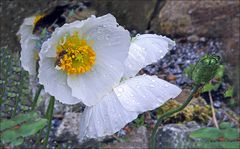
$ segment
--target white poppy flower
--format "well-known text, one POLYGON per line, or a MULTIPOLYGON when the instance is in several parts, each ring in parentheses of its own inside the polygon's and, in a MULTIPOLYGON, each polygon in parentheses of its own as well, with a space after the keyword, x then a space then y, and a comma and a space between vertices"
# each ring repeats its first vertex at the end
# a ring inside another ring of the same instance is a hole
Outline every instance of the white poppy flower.
POLYGON ((18 36, 20 36, 21 52, 21 56, 20 58, 21 64, 24 70, 28 71, 30 75, 35 75, 36 73, 36 63, 38 56, 38 50, 35 48, 36 44, 36 43, 39 38, 32 33, 33 31, 34 26, 35 22, 40 18, 38 17, 32 16, 34 17, 25 18, 23 23, 20 27, 19 31, 17 33, 18 36))
POLYGON ((111 135, 118 131, 122 128, 128 123, 136 119, 139 114, 147 111, 155 109, 160 106, 164 104, 166 101, 179 95, 182 90, 176 86, 154 76, 150 76, 144 75, 133 77, 141 68, 158 60, 164 56, 175 44, 173 41, 166 37, 156 35, 146 34, 136 37, 132 42, 130 48, 128 57, 125 61, 125 70, 124 77, 126 80, 122 82, 118 85, 114 87, 112 91, 105 95, 101 101, 97 105, 85 108, 84 112, 81 117, 80 124, 80 131, 79 140, 82 141, 87 138, 95 138, 102 137, 107 135, 111 135), (130 79, 127 77, 132 77, 130 79))
POLYGON ((117 24, 116 20, 111 14, 96 18, 97 17, 93 16, 83 21, 76 21, 70 24, 66 24, 59 28, 56 28, 51 37, 43 43, 40 53, 39 72, 39 82, 44 85, 44 90, 60 101, 67 104, 74 104, 81 102, 88 106, 96 105, 102 98, 105 95, 112 90, 113 86, 117 85, 120 81, 124 72, 124 61, 127 57, 130 44, 130 37, 129 32, 117 24))

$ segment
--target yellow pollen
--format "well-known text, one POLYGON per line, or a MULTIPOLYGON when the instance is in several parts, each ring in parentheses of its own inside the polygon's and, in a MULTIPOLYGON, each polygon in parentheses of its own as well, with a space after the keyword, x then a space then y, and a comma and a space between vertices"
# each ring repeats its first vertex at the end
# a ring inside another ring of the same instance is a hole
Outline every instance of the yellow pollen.
POLYGON ((38 21, 44 17, 44 15, 38 15, 36 16, 35 17, 35 18, 33 22, 34 26, 35 26, 38 21))
POLYGON ((96 54, 89 44, 88 44, 86 40, 82 39, 79 38, 78 32, 75 32, 71 35, 67 35, 60 40, 59 43, 56 48, 57 48, 57 57, 56 64, 60 69, 64 71, 68 74, 82 74, 86 72, 90 71, 94 64, 95 64, 96 54))
POLYGON ((39 60, 40 56, 39 58, 39 54, 36 50, 34 53, 34 58, 35 60, 39 60))

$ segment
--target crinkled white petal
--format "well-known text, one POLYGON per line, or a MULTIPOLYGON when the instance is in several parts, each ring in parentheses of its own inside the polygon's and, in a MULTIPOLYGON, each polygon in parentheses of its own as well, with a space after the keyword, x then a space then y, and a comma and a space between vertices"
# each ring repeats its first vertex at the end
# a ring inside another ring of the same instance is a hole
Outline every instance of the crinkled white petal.
POLYGON ((163 80, 159 79, 155 76, 148 76, 144 75, 142 76, 138 76, 130 79, 118 86, 112 91, 103 98, 100 103, 94 106, 86 107, 85 111, 81 117, 80 124, 80 134, 79 138, 81 141, 87 138, 93 138, 102 137, 107 135, 111 135, 118 131, 122 128, 128 123, 132 121, 137 118, 138 114, 142 113, 149 110, 152 110, 164 104, 168 100, 175 97, 180 94, 181 90, 180 88, 163 80))
POLYGON ((115 17, 110 14, 108 14, 101 17, 95 18, 93 17, 87 20, 84 24, 82 28, 82 36, 86 39, 90 41, 93 41, 93 48, 98 56, 101 56, 103 53, 105 56, 105 58, 112 58, 118 60, 122 62, 127 58, 130 44, 130 36, 129 32, 122 27, 117 24, 115 17))
POLYGON ((168 38, 164 36, 153 34, 142 34, 144 35, 139 35, 134 38, 130 46, 128 57, 125 62, 125 72, 124 77, 132 77, 136 75, 142 68, 154 62, 156 62, 160 59, 165 56, 165 54, 175 46, 175 42, 168 38))
POLYGON ((21 54, 20 58, 21 64, 24 69, 24 70, 28 71, 30 75, 36 75, 36 67, 38 51, 35 47, 37 40, 37 39, 29 37, 28 39, 27 39, 22 42, 21 43, 21 54))
POLYGON ((94 106, 90 107, 86 107, 83 114, 81 115, 80 122, 80 133, 79 140, 82 141, 87 138, 95 138, 102 137, 107 135, 111 135, 115 133, 125 126, 128 123, 132 121, 137 118, 138 114, 137 112, 127 111, 121 104, 118 100, 116 95, 112 91, 110 94, 106 95, 100 103, 94 106))
POLYGON ((95 65, 92 69, 91 71, 81 75, 69 75, 67 81, 72 90, 72 95, 75 97, 82 99, 82 101, 85 105, 90 106, 97 104, 101 100, 104 95, 110 91, 113 87, 114 86, 118 84, 123 74, 124 68, 121 62, 118 61, 114 59, 106 58, 109 60, 105 62, 104 58, 100 59, 99 56, 95 65))
POLYGON ((66 73, 65 73, 60 70, 55 69, 55 59, 53 58, 48 58, 41 55, 40 54, 39 71, 39 76, 38 74, 40 84, 44 85, 44 90, 52 96, 53 96, 58 100, 63 103, 68 104, 75 104, 81 102, 81 100, 73 97, 71 94, 71 90, 69 86, 67 84, 67 77, 66 73))
POLYGON ((32 34, 32 33, 34 25, 33 23, 35 18, 33 15, 33 17, 25 18, 22 25, 21 25, 19 30, 17 33, 17 34, 20 38, 21 49, 21 56, 20 58, 21 64, 24 69, 24 70, 28 71, 30 75, 35 75, 36 73, 36 61, 37 49, 36 50, 35 45, 38 39, 38 37, 32 34))
POLYGON ((160 79, 156 76, 140 75, 142 76, 137 76, 125 81, 125 82, 118 86, 114 88, 114 92, 115 92, 120 102, 127 110, 141 113, 146 111, 155 109, 163 104, 168 100, 177 96, 181 93, 181 89, 175 85, 172 84, 160 79))

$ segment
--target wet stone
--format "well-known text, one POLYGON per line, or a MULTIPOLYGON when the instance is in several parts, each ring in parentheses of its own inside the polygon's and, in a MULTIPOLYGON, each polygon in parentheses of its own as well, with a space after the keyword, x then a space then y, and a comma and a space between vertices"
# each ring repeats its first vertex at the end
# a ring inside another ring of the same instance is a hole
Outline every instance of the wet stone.
POLYGON ((169 124, 164 126, 158 130, 156 139, 157 145, 156 143, 156 148, 171 148, 175 149, 182 148, 186 148, 193 147, 194 145, 195 140, 189 137, 189 135, 191 132, 200 128, 200 125, 198 124, 194 121, 183 124, 169 124))
POLYGON ((81 113, 75 113, 69 112, 67 113, 66 113, 61 123, 57 129, 56 134, 57 140, 65 141, 69 140, 73 140, 78 141, 76 140, 79 132, 79 128, 80 118, 81 113))

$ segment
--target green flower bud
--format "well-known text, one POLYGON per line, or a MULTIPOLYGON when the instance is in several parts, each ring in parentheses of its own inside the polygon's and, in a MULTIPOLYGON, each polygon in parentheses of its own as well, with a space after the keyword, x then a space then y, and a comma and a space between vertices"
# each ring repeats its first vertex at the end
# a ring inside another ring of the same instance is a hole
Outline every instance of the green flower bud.
POLYGON ((220 63, 219 65, 220 59, 220 57, 216 55, 207 55, 203 57, 196 63, 197 64, 193 67, 192 71, 192 75, 191 76, 193 80, 194 80, 196 84, 203 84, 209 82, 216 74, 218 67, 219 69, 220 63))

